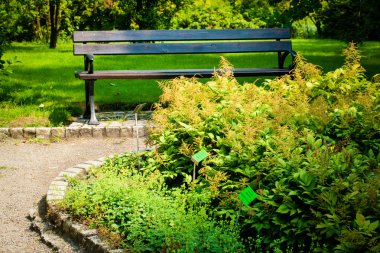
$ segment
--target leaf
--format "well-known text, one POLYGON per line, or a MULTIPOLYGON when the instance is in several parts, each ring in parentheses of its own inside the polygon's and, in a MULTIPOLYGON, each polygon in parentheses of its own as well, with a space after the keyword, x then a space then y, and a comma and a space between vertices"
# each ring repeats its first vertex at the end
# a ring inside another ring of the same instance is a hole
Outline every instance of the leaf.
POLYGON ((278 162, 279 162, 281 166, 285 168, 286 167, 286 163, 283 159, 279 158, 278 157, 278 162))
POLYGON ((372 223, 371 222, 368 228, 369 231, 371 232, 376 230, 379 224, 379 221, 376 221, 372 223))
POLYGON ((311 177, 313 176, 308 175, 306 171, 301 171, 300 174, 301 183, 305 185, 305 186, 309 186, 311 183, 313 178, 311 177))
POLYGON ((320 148, 322 145, 322 139, 317 139, 319 140, 315 141, 314 146, 316 148, 320 148))
POLYGON ((365 221, 365 218, 361 213, 357 212, 356 217, 356 221, 359 226, 360 226, 364 225, 365 221))
POLYGON ((314 136, 310 134, 307 135, 307 140, 308 144, 313 144, 315 141, 314 136))
POLYGON ((290 211, 287 205, 285 204, 281 204, 280 207, 275 211, 279 213, 285 214, 289 212, 290 212, 290 211))

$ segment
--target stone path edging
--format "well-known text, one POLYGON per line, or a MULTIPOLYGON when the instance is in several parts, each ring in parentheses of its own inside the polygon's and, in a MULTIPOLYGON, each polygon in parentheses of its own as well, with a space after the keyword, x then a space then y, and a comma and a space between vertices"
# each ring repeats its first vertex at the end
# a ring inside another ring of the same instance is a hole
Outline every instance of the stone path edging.
POLYGON ((102 122, 96 126, 78 122, 73 122, 70 126, 64 127, 29 127, 21 128, 23 127, 9 128, 0 128, 0 136, 17 139, 28 139, 32 138, 45 139, 56 138, 60 139, 71 138, 77 138, 82 137, 89 138, 120 137, 124 137, 128 138, 137 137, 137 130, 140 138, 148 135, 148 131, 154 126, 146 121, 138 121, 137 127, 134 120, 128 120, 123 122, 116 121, 108 122, 102 122))
POLYGON ((57 208, 56 203, 64 198, 68 185, 68 178, 73 177, 80 177, 88 174, 90 169, 96 169, 104 163, 107 157, 103 157, 96 160, 84 162, 85 163, 78 164, 63 171, 51 182, 46 197, 46 205, 48 214, 47 215, 50 222, 55 228, 84 248, 85 252, 98 253, 119 253, 124 251, 117 249, 113 249, 107 244, 101 241, 101 240, 97 233, 96 229, 90 229, 84 225, 71 220, 69 215, 62 212, 57 208))

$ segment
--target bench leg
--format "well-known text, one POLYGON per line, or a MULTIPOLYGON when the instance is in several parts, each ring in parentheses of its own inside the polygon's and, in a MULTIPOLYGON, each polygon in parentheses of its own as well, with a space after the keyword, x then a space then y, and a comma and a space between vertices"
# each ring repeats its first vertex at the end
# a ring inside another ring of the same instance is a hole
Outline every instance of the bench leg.
POLYGON ((89 80, 88 83, 88 87, 86 87, 86 100, 88 95, 88 101, 86 101, 86 111, 88 110, 88 105, 90 108, 90 119, 88 123, 90 125, 98 125, 99 123, 97 119, 95 114, 94 95, 94 80, 89 80), (88 94, 87 92, 88 90, 88 94))
POLYGON ((91 81, 85 80, 85 111, 83 115, 83 118, 86 119, 90 119, 91 115, 90 105, 89 96, 89 85, 90 87, 89 82, 91 81))

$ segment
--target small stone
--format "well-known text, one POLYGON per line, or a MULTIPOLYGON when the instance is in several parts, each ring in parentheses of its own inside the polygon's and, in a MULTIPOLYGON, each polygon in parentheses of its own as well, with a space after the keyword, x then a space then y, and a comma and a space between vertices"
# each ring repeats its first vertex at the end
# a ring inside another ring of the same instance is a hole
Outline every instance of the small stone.
POLYGON ((29 211, 28 216, 29 220, 33 221, 36 217, 37 213, 37 210, 33 208, 32 207, 29 211))
POLYGON ((47 127, 43 127, 39 128, 36 128, 36 138, 41 139, 49 139, 51 136, 51 128, 47 127))
POLYGON ((10 134, 12 138, 18 139, 22 139, 24 138, 23 135, 23 128, 16 127, 18 128, 11 128, 10 130, 10 134))

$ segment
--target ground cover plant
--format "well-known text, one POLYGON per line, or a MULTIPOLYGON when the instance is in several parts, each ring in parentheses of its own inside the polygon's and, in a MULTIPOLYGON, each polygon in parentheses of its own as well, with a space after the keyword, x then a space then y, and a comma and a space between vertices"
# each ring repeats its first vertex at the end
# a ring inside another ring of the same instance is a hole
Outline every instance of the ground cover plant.
POLYGON ((222 60, 223 74, 203 84, 196 79, 180 78, 161 84, 163 92, 154 114, 154 121, 157 127, 151 132, 150 141, 155 149, 136 155, 125 155, 109 161, 99 172, 95 172, 89 181, 74 181, 65 201, 67 210, 99 229, 109 241, 135 251, 183 251, 195 252, 199 249, 217 252, 226 252, 226 245, 218 243, 225 236, 230 236, 229 251, 258 252, 378 252, 380 248, 379 226, 380 214, 379 194, 380 190, 380 81, 378 75, 372 80, 366 80, 357 49, 352 43, 345 51, 345 60, 342 67, 323 74, 319 68, 300 57, 292 77, 288 76, 268 81, 261 87, 250 84, 240 85, 233 76, 233 68, 226 60, 222 60), (200 229, 197 224, 205 218, 208 227, 212 232, 218 222, 224 224, 223 233, 217 232, 215 236, 199 238, 192 234, 200 229), (243 205, 237 195, 249 185, 259 196, 248 206, 243 205), (191 157, 200 150, 206 150, 209 154, 201 164, 195 167, 191 157), (153 215, 163 208, 162 204, 180 210, 179 214, 168 210, 169 216, 153 215), (198 244, 189 247, 181 232, 199 240, 198 244), (141 178, 143 183, 136 188, 131 181, 121 181, 135 177, 141 178), (152 202, 147 196, 153 195, 151 189, 163 198, 152 202), (179 231, 175 224, 181 224, 179 231))
MULTIPOLYGON (((83 62, 82 58, 72 56, 72 43, 61 43, 56 50, 47 50, 47 45, 34 43, 13 43, 11 47, 5 52, 4 59, 14 63, 6 68, 14 74, 0 74, 0 126, 44 126, 65 124, 82 113, 84 105, 84 82, 74 78, 74 71, 82 68, 83 62), (17 60, 11 60, 16 56, 17 60)), ((158 101, 161 91, 156 80, 98 80, 95 89, 97 106, 102 110, 118 110, 133 109, 137 104, 144 103, 151 105, 158 101)), ((137 68, 162 68, 163 62, 166 68, 174 68, 178 66, 189 67, 216 67, 219 63, 219 55, 193 55, 188 57, 170 56, 163 56, 153 57, 141 56, 128 58, 120 57, 96 57, 97 68, 111 69, 137 68)), ((341 54, 341 49, 346 44, 342 42, 331 40, 294 40, 294 49, 302 54, 315 64, 323 67, 324 71, 330 71, 341 66, 344 60, 341 54)), ((265 66, 270 67, 276 64, 276 56, 268 54, 255 54, 251 55, 226 55, 227 59, 236 67, 244 67, 253 65, 257 67, 265 66)), ((367 71, 366 76, 370 79, 380 67, 379 42, 365 42, 361 48, 363 52, 363 65, 367 71)), ((254 78, 238 78, 240 82, 254 82, 254 78)), ((255 83, 259 85, 265 78, 261 78, 255 83)))
POLYGON ((71 180, 71 189, 66 195, 64 205, 75 217, 92 226, 99 228, 100 233, 111 245, 123 248, 132 252, 238 252, 244 249, 233 221, 224 221, 216 218, 210 209, 211 195, 208 191, 198 191, 188 184, 184 184, 180 187, 169 189, 165 183, 165 177, 156 170, 150 170, 146 168, 140 170, 138 165, 145 167, 146 161, 139 163, 140 155, 126 154, 109 161, 100 169, 95 171, 87 181, 71 180))

